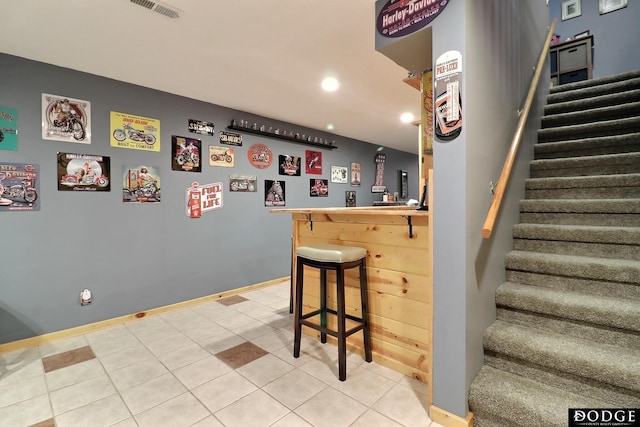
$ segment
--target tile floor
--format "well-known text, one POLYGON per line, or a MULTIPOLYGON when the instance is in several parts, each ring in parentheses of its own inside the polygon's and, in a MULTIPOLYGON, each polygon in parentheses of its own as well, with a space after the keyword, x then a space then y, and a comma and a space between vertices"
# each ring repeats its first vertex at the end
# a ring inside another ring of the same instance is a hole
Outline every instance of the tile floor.
POLYGON ((144 318, 82 335, 0 355, 0 427, 134 426, 153 427, 274 426, 437 427, 429 418, 426 410, 427 394, 426 385, 375 363, 367 363, 357 354, 348 355, 347 381, 341 383, 337 378, 337 348, 330 344, 322 345, 311 337, 303 336, 300 359, 292 356, 293 333, 291 316, 288 312, 289 281, 278 284, 227 298, 144 318))

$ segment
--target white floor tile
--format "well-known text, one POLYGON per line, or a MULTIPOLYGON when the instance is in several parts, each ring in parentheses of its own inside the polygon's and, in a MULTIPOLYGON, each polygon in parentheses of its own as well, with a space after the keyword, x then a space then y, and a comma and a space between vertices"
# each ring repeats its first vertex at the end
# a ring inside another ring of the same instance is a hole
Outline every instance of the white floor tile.
POLYGON ((294 411, 300 416, 315 427, 346 427, 350 425, 362 415, 368 409, 364 405, 332 388, 329 388, 317 394, 294 411))
MULTIPOLYGON (((349 427, 403 427, 402 425, 397 423, 372 409, 369 409, 349 427)), ((429 426, 422 426, 425 427, 431 427, 429 426)))
POLYGON ((126 420, 131 416, 126 406, 119 395, 112 395, 57 416, 55 417, 56 427, 75 427, 79 426, 86 427, 104 427, 111 426, 126 420))
POLYGON ((428 415, 428 402, 427 395, 418 392, 404 385, 396 384, 392 389, 372 405, 377 411, 403 425, 408 426, 429 426, 431 421, 428 415))
POLYGON ((146 360, 114 371, 109 374, 112 381, 115 386, 120 392, 159 377, 168 373, 168 371, 166 367, 156 359, 146 359, 146 360))
POLYGON ((106 375, 79 383, 51 392, 50 397, 54 414, 59 415, 69 411, 86 405, 112 395, 116 393, 116 389, 106 375))
POLYGON ((157 406, 149 409, 135 416, 136 420, 140 427, 187 427, 210 416, 210 412, 190 393, 186 392, 157 406))
POLYGON ((44 375, 40 375, 38 376, 30 377, 19 381, 0 385, 0 408, 5 407, 34 398, 43 395, 47 395, 47 389, 44 375))
POLYGON ((105 371, 98 359, 91 359, 86 361, 45 373, 45 377, 49 391, 53 391, 94 378, 100 377, 105 375, 105 371))
POLYGON ((252 393, 244 397, 214 414, 226 427, 266 427, 271 425, 275 422, 289 413, 290 410, 261 390, 257 390, 252 393))
POLYGON ((106 355, 98 358, 107 372, 111 372, 134 364, 155 359, 155 357, 142 343, 136 343, 134 346, 115 352, 106 355))
POLYGON ((20 402, 20 403, 6 407, 0 408, 0 427, 6 427, 27 426, 53 418, 49 396, 45 394, 34 398, 20 402))
POLYGON ((333 387, 339 391, 357 400, 367 406, 371 406, 394 386, 396 383, 369 370, 361 368, 347 370, 347 378, 344 382, 339 381, 333 384, 333 387))
POLYGON ((326 384, 303 371, 299 369, 295 369, 270 383, 262 389, 268 393, 290 409, 295 409, 317 394, 328 388, 326 384))
POLYGON ((221 409, 258 389, 255 385, 237 373, 233 371, 193 389, 192 393, 213 413, 221 409))
POLYGON ((307 422, 295 413, 292 412, 287 415, 276 422, 270 427, 314 427, 307 422))
POLYGON ((270 354, 268 354, 235 370, 256 385, 256 386, 261 387, 289 372, 295 368, 281 359, 270 354))
POLYGON ((197 344, 192 342, 191 343, 172 351, 164 353, 159 353, 157 357, 168 369, 172 371, 208 357, 210 353, 197 344))
POLYGON ((166 374, 159 377, 125 390, 121 391, 121 396, 131 412, 134 416, 146 410, 169 400, 185 392, 186 388, 171 374, 166 374))
POLYGON ((190 390, 208 382, 231 371, 231 368, 215 356, 210 355, 196 362, 173 371, 173 374, 190 390))
POLYGON ((21 381, 36 376, 44 376, 44 371, 39 350, 36 346, 32 348, 19 350, 6 353, 0 355, 0 386, 21 381))

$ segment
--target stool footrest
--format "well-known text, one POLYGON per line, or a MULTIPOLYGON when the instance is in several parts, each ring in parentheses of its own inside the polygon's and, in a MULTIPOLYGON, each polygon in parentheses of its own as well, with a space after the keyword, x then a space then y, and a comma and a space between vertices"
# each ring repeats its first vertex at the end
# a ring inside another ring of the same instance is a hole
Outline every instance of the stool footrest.
MULTIPOLYGON (((332 336, 338 338, 338 332, 313 322, 306 320, 301 320, 300 323, 311 328, 327 334, 332 336)), ((346 331, 345 332, 345 337, 347 337, 358 331, 363 330, 365 324, 360 324, 346 331)))
MULTIPOLYGON (((300 319, 308 319, 308 318, 322 314, 323 310, 319 309, 301 316, 300 315, 300 319)), ((354 321, 364 323, 363 319, 355 316, 351 315, 345 313, 345 318, 354 321)), ((337 313, 336 310, 331 309, 327 308, 325 311, 326 313, 336 315, 337 317, 337 313)))

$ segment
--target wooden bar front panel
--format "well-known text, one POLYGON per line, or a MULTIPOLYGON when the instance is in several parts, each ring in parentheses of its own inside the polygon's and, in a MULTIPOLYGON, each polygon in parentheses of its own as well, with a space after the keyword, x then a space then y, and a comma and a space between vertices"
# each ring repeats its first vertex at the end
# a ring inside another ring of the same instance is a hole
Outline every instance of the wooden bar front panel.
MULTIPOLYGON (((294 254, 296 247, 323 242, 364 247, 368 251, 367 265, 373 357, 376 362, 424 382, 430 382, 432 329, 432 272, 430 248, 431 240, 428 215, 413 215, 411 219, 413 237, 409 237, 408 215, 412 213, 389 215, 361 214, 355 209, 353 212, 329 212, 293 213, 293 236, 294 254)), ((319 307, 319 274, 317 269, 305 269, 304 313, 319 307)), ((358 269, 347 270, 345 278, 347 312, 360 316, 360 305, 358 269)), ((358 333, 348 338, 349 349, 363 354, 362 334, 358 333)), ((329 271, 328 305, 335 308, 335 274, 329 271)), ((305 328, 305 333, 312 335, 319 334, 314 330, 305 328)), ((334 320, 330 315, 330 322, 334 320)))

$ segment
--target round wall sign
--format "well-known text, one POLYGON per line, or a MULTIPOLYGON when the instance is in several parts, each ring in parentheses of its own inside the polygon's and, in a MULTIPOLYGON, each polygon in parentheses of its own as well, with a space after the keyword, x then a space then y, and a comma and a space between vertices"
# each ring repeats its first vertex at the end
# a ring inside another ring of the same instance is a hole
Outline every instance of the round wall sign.
POLYGON ((273 156, 271 150, 264 144, 258 143, 249 147, 247 155, 250 163, 255 167, 261 169, 267 168, 271 165, 273 160, 273 156))

